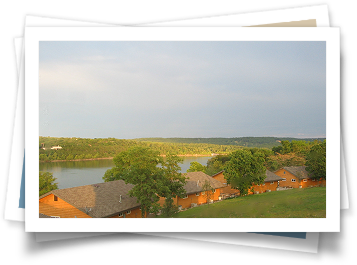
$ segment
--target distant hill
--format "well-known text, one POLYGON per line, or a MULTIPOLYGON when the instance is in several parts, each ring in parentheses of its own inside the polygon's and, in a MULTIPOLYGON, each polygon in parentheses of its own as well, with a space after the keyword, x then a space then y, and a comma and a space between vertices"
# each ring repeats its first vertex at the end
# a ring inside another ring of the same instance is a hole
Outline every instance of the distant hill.
POLYGON ((242 148, 242 147, 235 145, 219 145, 203 143, 184 143, 162 142, 155 142, 108 138, 96 138, 92 139, 88 138, 81 138, 73 137, 71 138, 45 137, 39 136, 39 157, 40 161, 75 160, 110 158, 123 151, 125 151, 134 146, 140 146, 150 148, 157 151, 163 155, 169 154, 184 155, 202 155, 209 156, 212 154, 227 154, 242 148))
POLYGON ((141 146, 150 148, 157 151, 163 155, 169 154, 186 155, 200 155, 223 154, 228 154, 232 152, 245 147, 252 148, 266 148, 270 149, 275 146, 281 146, 280 141, 286 140, 290 141, 295 140, 303 140, 307 142, 325 139, 308 139, 288 138, 266 137, 251 137, 229 138, 144 138, 128 140, 124 139, 106 138, 79 138, 73 137, 71 138, 45 137, 39 136, 39 161, 73 160, 109 158, 134 146, 141 146))
POLYGON ((234 138, 138 138, 134 140, 138 141, 149 142, 172 143, 201 143, 221 145, 233 145, 246 147, 271 148, 275 146, 279 146, 281 141, 286 140, 290 141, 295 140, 310 142, 316 140, 322 141, 326 138, 300 138, 278 137, 236 137, 234 138))

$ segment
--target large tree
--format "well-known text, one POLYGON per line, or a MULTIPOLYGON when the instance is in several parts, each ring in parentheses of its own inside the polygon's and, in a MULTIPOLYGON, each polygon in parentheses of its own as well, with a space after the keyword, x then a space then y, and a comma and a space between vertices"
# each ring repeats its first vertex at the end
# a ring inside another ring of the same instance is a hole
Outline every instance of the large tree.
POLYGON ((311 147, 311 148, 309 152, 306 157, 306 170, 311 174, 311 178, 314 179, 326 179, 326 139, 322 142, 318 143, 311 147))
POLYGON ((167 155, 165 160, 159 152, 143 147, 132 147, 126 151, 119 153, 113 160, 116 166, 111 169, 107 170, 103 178, 105 182, 122 179, 127 183, 133 184, 135 186, 129 191, 129 195, 136 198, 141 205, 142 217, 146 217, 148 213, 152 213, 156 214, 160 209, 159 198, 164 197, 169 200, 176 196, 183 196, 185 192, 183 188, 185 182, 185 178, 180 172, 180 166, 177 164, 183 160, 176 156, 167 155))
POLYGON ((231 153, 229 161, 225 164, 224 171, 224 176, 228 184, 240 191, 240 196, 248 194, 248 190, 253 184, 262 184, 266 176, 266 169, 264 166, 264 155, 259 152, 255 152, 253 155, 252 152, 248 150, 238 150, 238 151, 231 153))

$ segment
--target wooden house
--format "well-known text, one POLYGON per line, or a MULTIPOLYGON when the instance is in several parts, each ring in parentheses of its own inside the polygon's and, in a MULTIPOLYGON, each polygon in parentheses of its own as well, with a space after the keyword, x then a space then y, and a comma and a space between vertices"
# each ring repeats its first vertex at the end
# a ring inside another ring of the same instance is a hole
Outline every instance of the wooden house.
POLYGON ((263 184, 258 184, 260 185, 255 184, 250 188, 248 193, 251 194, 256 193, 261 193, 273 191, 276 191, 279 186, 281 180, 282 182, 283 178, 279 176, 268 170, 266 170, 266 177, 263 184))
MULTIPOLYGON (((184 188, 186 191, 186 195, 184 198, 176 197, 173 202, 180 208, 178 209, 184 209, 197 206, 208 202, 208 198, 211 202, 216 201, 221 199, 221 188, 225 186, 220 182, 206 174, 202 172, 189 172, 184 174, 187 179, 184 188), (209 183, 213 190, 211 191, 204 191, 203 187, 206 181, 209 183), (207 196, 208 192, 210 194, 207 196)), ((160 198, 160 204, 163 205, 166 198, 160 198)))
POLYGON ((109 182, 63 189, 54 190, 39 197, 39 212, 41 218, 46 218, 45 215, 54 218, 120 218, 124 217, 129 218, 136 218, 141 217, 140 205, 135 197, 130 197, 127 192, 134 186, 126 183, 122 180, 117 180, 109 182))
POLYGON ((306 166, 293 166, 289 167, 283 167, 283 168, 276 171, 275 174, 279 176, 284 179, 280 182, 280 187, 291 188, 301 188, 317 186, 324 186, 326 185, 326 181, 322 179, 318 180, 314 180, 310 178, 310 174, 306 171, 306 166))
POLYGON ((226 198, 228 197, 235 196, 239 195, 239 190, 232 188, 230 184, 227 184, 227 180, 224 177, 224 171, 220 171, 211 177, 218 181, 222 183, 223 187, 222 189, 221 187, 221 192, 222 198, 226 198))
MULTIPOLYGON (((268 191, 276 191, 280 181, 284 179, 280 177, 272 172, 268 170, 266 170, 266 177, 263 184, 259 185, 254 185, 248 190, 248 194, 258 193, 262 193, 268 191)), ((221 190, 222 197, 225 198, 233 196, 236 196, 240 194, 239 190, 232 188, 231 185, 227 184, 227 180, 224 177, 224 171, 221 171, 211 177, 221 182, 224 186, 221 190)))

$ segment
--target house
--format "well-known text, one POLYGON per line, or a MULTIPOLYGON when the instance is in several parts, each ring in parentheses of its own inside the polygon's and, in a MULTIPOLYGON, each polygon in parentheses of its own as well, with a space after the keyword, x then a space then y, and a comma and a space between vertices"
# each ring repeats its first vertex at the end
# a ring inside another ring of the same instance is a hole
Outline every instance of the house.
POLYGON ((281 180, 279 186, 281 187, 298 188, 302 188, 316 186, 325 186, 327 181, 322 179, 318 180, 314 180, 310 178, 310 174, 306 171, 306 166, 292 166, 290 167, 283 167, 283 168, 276 171, 275 174, 283 178, 282 182, 281 180))
MULTIPOLYGON (((268 170, 266 170, 266 177, 263 184, 259 185, 254 185, 249 189, 248 194, 258 193, 262 193, 268 191, 275 191, 279 185, 279 181, 283 180, 284 179, 280 177, 272 172, 268 170)), ((232 188, 231 185, 227 184, 227 180, 224 177, 224 171, 220 171, 211 177, 221 182, 224 186, 221 190, 222 197, 225 198, 233 196, 236 196, 240 194, 239 190, 232 188)))
POLYGON ((249 192, 251 193, 249 194, 256 193, 262 193, 272 191, 276 191, 279 186, 281 180, 282 182, 283 178, 279 176, 268 170, 266 170, 266 177, 263 184, 258 184, 260 185, 254 184, 252 187, 249 192))
POLYGON ((227 180, 224 178, 224 174, 222 173, 225 171, 220 171, 211 177, 218 181, 222 183, 223 184, 223 188, 221 188, 221 194, 223 198, 225 198, 233 196, 239 195, 239 190, 235 189, 232 188, 231 185, 227 184, 227 180))
POLYGON ((39 201, 39 213, 46 216, 62 218, 120 218, 124 217, 129 218, 134 218, 141 217, 140 205, 135 197, 130 197, 127 192, 134 186, 126 183, 122 180, 117 180, 109 182, 63 189, 57 189, 40 196, 39 201))
MULTIPOLYGON (((176 197, 173 202, 180 208, 178 209, 184 209, 196 206, 202 204, 207 203, 207 192, 202 188, 206 181, 209 183, 213 190, 209 196, 210 201, 217 201, 221 199, 221 188, 225 186, 220 182, 206 174, 202 172, 189 172, 184 174, 187 179, 184 188, 186 191, 186 195, 184 198, 176 197)), ((163 205, 165 201, 165 198, 160 198, 160 204, 163 205)))
POLYGON ((56 146, 52 146, 51 149, 58 150, 58 149, 62 149, 62 147, 58 145, 56 146))

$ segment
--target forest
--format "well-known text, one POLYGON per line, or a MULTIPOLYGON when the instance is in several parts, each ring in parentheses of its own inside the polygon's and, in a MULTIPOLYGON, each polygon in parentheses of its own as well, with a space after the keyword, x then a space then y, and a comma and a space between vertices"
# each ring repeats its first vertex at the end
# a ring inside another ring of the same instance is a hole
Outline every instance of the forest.
POLYGON ((233 145, 223 145, 203 143, 198 144, 192 143, 170 143, 148 142, 132 140, 109 138, 96 138, 92 139, 88 138, 78 138, 74 137, 70 138, 42 137, 39 137, 39 161, 69 160, 95 159, 104 158, 108 158, 113 157, 117 154, 130 148, 135 146, 148 147, 154 150, 159 151, 161 155, 173 154, 174 155, 205 155, 209 156, 213 153, 218 154, 228 154, 243 147, 239 146, 233 145), (62 149, 50 149, 55 146, 60 146, 62 149))
POLYGON ((78 138, 74 137, 70 138, 44 137, 39 137, 39 158, 40 162, 63 160, 77 160, 92 159, 111 158, 121 152, 125 151, 134 146, 148 147, 156 151, 159 151, 161 155, 206 155, 219 154, 208 161, 205 171, 208 175, 212 175, 222 170, 225 164, 229 159, 229 154, 240 149, 249 149, 252 153, 259 152, 264 155, 265 163, 266 168, 273 171, 284 166, 296 166, 305 165, 306 161, 306 157, 309 152, 311 147, 321 143, 321 139, 304 139, 288 138, 294 140, 283 140, 287 138, 265 137, 220 138, 145 138, 153 141, 147 141, 136 139, 132 140, 111 138, 78 138), (178 142, 154 142, 160 139, 176 139, 178 142), (246 145, 231 144, 234 138, 238 143, 245 143, 246 145), (62 149, 50 149, 55 146, 60 146, 62 149), (272 147, 268 148, 267 145, 272 147))

